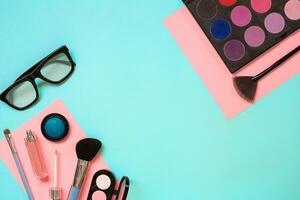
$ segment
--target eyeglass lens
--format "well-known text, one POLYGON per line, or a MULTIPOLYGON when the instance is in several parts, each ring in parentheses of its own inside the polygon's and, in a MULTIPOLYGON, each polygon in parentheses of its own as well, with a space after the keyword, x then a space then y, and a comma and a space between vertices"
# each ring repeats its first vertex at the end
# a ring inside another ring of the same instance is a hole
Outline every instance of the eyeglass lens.
POLYGON ((23 108, 29 105, 36 99, 37 95, 36 91, 33 85, 30 81, 24 81, 26 82, 22 82, 17 85, 8 92, 6 96, 7 101, 12 105, 13 105, 18 108, 23 108))
POLYGON ((54 57, 50 60, 45 63, 41 69, 41 75, 46 79, 54 82, 58 82, 62 80, 67 76, 69 75, 72 69, 72 65, 69 59, 64 53, 61 53, 54 57))

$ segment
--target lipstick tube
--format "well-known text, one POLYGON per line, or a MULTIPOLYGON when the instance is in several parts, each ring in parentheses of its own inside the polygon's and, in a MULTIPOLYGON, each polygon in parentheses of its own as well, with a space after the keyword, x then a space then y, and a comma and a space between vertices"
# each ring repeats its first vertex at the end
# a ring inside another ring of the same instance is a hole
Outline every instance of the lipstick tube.
POLYGON ((47 174, 43 158, 42 157, 41 150, 40 150, 37 138, 32 132, 31 130, 30 130, 26 132, 26 135, 25 142, 30 160, 33 171, 36 178, 41 179, 45 179, 47 176, 47 174))

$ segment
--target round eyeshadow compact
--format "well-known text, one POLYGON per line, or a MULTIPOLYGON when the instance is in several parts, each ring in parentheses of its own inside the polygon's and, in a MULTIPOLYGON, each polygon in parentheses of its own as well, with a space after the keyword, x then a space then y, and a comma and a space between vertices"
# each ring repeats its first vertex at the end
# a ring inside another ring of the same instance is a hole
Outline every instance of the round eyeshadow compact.
POLYGON ((67 136, 69 129, 69 124, 67 120, 63 115, 57 113, 53 113, 48 115, 42 120, 41 126, 41 130, 44 137, 51 141, 58 141, 63 139, 67 136))
POLYGON ((117 200, 126 200, 129 188, 129 178, 127 177, 123 177, 119 185, 118 190, 115 190, 116 182, 116 180, 114 176, 110 171, 106 170, 100 170, 94 174, 89 191, 87 200, 96 200, 103 199, 108 200, 112 200, 114 195, 116 195, 114 199, 117 200))

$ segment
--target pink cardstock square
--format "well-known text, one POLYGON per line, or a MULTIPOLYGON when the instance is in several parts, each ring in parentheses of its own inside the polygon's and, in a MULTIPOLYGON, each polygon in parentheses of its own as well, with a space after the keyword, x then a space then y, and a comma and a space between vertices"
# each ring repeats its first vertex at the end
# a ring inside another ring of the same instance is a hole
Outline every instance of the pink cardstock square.
MULTIPOLYGON (((86 135, 69 112, 61 100, 56 100, 54 103, 34 117, 12 133, 13 138, 23 167, 35 200, 44 200, 49 199, 49 188, 53 187, 54 167, 54 152, 56 149, 59 153, 59 165, 58 184, 63 190, 62 199, 67 199, 70 188, 72 184, 77 162, 77 158, 75 148, 77 142, 86 137, 86 135), (59 113, 66 117, 70 127, 68 136, 62 142, 51 142, 44 138, 40 130, 41 123, 44 117, 51 113, 59 113), (39 140, 39 144, 47 169, 48 177, 45 181, 36 179, 33 173, 26 148, 24 141, 26 134, 26 130, 32 130, 39 140)), ((86 200, 93 175, 97 171, 101 169, 108 169, 108 166, 104 162, 102 158, 98 155, 90 164, 80 195, 79 199, 86 200)), ((11 152, 8 145, 7 141, 4 139, 0 141, 0 159, 2 159, 6 165, 23 188, 23 185, 11 152)), ((104 198, 99 200, 106 200, 104 198)))
MULTIPOLYGON (((237 93, 234 88, 232 80, 233 76, 226 67, 214 48, 189 11, 186 7, 184 7, 165 19, 164 23, 195 70, 209 90, 212 95, 223 112, 229 120, 247 108, 252 105, 241 98, 237 93)), ((300 31, 298 31, 291 35, 283 41, 236 73, 235 75, 255 75, 262 71, 273 64, 300 44, 300 31)), ((259 82, 256 97, 256 101, 266 95, 292 77, 300 72, 300 54, 298 53, 273 72, 264 78, 259 82)))

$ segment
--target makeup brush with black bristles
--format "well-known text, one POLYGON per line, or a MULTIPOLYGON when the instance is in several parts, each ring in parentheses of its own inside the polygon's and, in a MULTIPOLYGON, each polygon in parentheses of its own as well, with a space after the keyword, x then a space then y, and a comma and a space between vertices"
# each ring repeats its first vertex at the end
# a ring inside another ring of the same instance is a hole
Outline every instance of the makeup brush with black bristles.
POLYGON ((264 77, 283 63, 288 59, 298 52, 300 50, 300 46, 299 46, 293 50, 275 63, 271 66, 262 72, 255 76, 242 76, 234 77, 233 80, 234 86, 239 95, 247 101, 252 103, 254 101, 257 88, 258 81, 262 78, 264 77))
POLYGON ((102 144, 99 140, 90 138, 86 138, 79 141, 76 146, 76 152, 78 159, 77 166, 72 186, 69 193, 68 200, 77 200, 79 195, 80 190, 84 180, 88 167, 89 162, 96 156, 100 149, 102 144))

